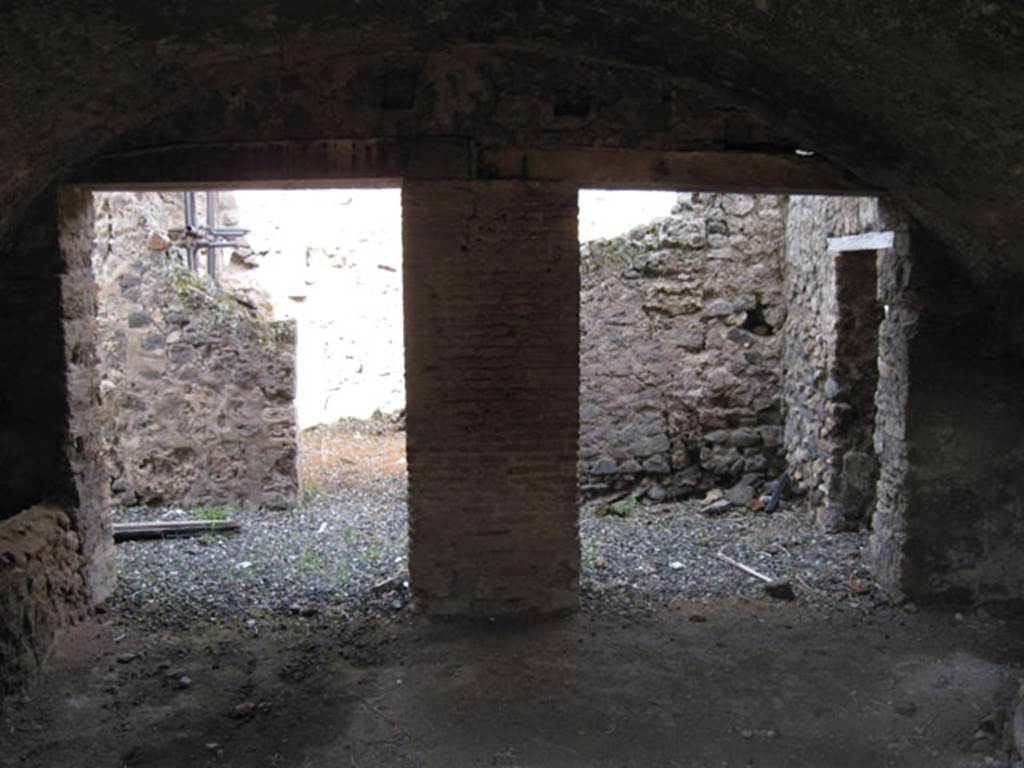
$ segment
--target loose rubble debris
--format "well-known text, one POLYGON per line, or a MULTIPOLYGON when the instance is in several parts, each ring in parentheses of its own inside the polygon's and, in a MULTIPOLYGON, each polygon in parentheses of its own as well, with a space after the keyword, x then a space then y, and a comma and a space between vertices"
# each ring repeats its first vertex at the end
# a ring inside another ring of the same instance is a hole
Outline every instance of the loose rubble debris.
POLYGON ((246 701, 236 705, 233 709, 228 712, 227 716, 233 719, 243 720, 252 717, 255 713, 257 709, 257 704, 253 701, 246 701))
POLYGON ((772 484, 772 488, 767 500, 764 502, 764 512, 771 514, 777 511, 785 494, 789 493, 791 486, 791 480, 788 472, 783 472, 777 480, 772 484))

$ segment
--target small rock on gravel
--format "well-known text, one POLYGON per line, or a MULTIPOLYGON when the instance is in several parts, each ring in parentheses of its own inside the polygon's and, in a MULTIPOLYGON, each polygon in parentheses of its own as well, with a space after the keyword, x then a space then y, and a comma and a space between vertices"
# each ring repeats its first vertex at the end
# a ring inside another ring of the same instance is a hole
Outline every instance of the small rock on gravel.
POLYGON ((246 719, 250 717, 255 713, 257 706, 255 702, 251 701, 245 701, 235 706, 227 715, 233 719, 246 719))
POLYGON ((731 488, 727 495, 729 501, 739 506, 747 506, 754 499, 755 493, 753 487, 741 483, 731 488))
POLYGON ((701 514, 712 516, 717 516, 729 510, 732 505, 731 501, 727 499, 719 499, 704 506, 699 510, 701 514))
POLYGON ((766 594, 770 597, 782 600, 794 600, 796 596, 792 586, 787 582, 775 582, 770 584, 766 584, 764 588, 766 594))
POLYGON ((916 703, 908 699, 901 699, 894 702, 893 708, 896 713, 906 717, 913 716, 917 711, 917 707, 916 703))

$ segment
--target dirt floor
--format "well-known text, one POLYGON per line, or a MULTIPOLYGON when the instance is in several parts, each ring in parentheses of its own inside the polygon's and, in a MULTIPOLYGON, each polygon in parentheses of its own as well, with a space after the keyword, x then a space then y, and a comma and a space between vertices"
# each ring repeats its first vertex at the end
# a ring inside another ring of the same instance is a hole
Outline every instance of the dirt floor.
MULTIPOLYGON (((125 599, 64 635, 44 675, 25 697, 7 702, 0 717, 0 767, 111 768, 191 766, 368 768, 374 766, 616 767, 840 766, 1012 766, 1005 718, 1024 672, 1024 623, 985 612, 930 611, 889 605, 875 596, 852 599, 841 581, 835 591, 800 589, 794 602, 775 601, 752 589, 737 596, 691 590, 676 599, 640 600, 652 583, 664 593, 674 582, 637 579, 632 590, 589 588, 579 614, 530 624, 426 619, 390 593, 367 599, 382 610, 260 613, 258 620, 228 612, 214 620, 186 610, 187 623, 177 626, 152 620, 125 599)), ((333 437, 305 442, 307 461, 318 451, 330 457, 306 470, 320 473, 316 494, 330 497, 332 483, 365 492, 401 464, 401 437, 387 430, 355 440, 352 454, 333 437)), ((635 517, 597 557, 613 558, 647 526, 688 526, 687 515, 651 512, 656 518, 635 517)), ((800 557, 782 552, 775 567, 800 557)), ((611 561, 593 577, 620 566, 611 561)), ((738 530, 745 521, 722 522, 738 530)))
POLYGON ((42 682, 5 717, 0 766, 109 767, 148 766, 638 766, 1008 766, 998 733, 988 736, 985 718, 1011 699, 1022 660, 1019 625, 939 614, 889 612, 868 621, 846 621, 806 611, 797 603, 722 602, 693 612, 683 609, 638 622, 588 614, 525 625, 439 622, 405 613, 389 624, 363 627, 290 624, 255 635, 239 625, 183 634, 145 632, 105 616, 69 632, 42 682))

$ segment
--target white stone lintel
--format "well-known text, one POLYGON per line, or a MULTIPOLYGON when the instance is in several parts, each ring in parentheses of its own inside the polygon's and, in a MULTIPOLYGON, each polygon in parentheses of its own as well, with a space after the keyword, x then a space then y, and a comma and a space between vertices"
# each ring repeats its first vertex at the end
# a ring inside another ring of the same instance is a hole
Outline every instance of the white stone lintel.
POLYGON ((862 251, 868 251, 893 248, 894 243, 894 231, 878 231, 848 236, 828 238, 828 252, 832 253, 862 251))

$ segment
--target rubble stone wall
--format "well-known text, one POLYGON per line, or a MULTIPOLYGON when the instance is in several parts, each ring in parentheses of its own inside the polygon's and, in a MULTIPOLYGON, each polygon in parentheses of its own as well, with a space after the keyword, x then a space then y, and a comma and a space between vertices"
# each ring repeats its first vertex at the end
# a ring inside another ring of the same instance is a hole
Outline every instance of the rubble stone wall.
POLYGON ((878 579, 896 596, 906 595, 914 599, 1012 603, 1019 611, 1024 590, 1024 517, 1021 512, 1024 495, 1024 400, 1019 396, 1024 385, 1024 349, 1020 342, 1024 326, 1019 305, 994 299, 973 283, 938 241, 914 224, 897 239, 897 247, 881 262, 880 283, 888 315, 881 328, 881 357, 876 448, 882 464, 871 550, 878 579))
POLYGON ((837 271, 837 255, 828 253, 828 238, 882 230, 878 198, 855 198, 792 196, 789 201, 786 234, 785 300, 788 310, 783 346, 786 463, 796 488, 806 493, 821 525, 831 529, 866 523, 873 502, 860 497, 854 502, 854 488, 845 489, 858 512, 847 514, 843 505, 843 461, 853 473, 870 476, 862 484, 868 494, 873 483, 871 437, 873 430, 872 394, 865 399, 864 390, 874 391, 873 382, 861 382, 860 373, 869 379, 877 358, 877 287, 871 284, 872 265, 854 263, 865 255, 845 254, 838 258, 850 261, 837 271))
POLYGON ((226 249, 221 281, 234 293, 251 298, 251 302, 266 306, 276 319, 295 319, 298 334, 297 365, 301 373, 297 382, 296 406, 300 429, 332 423, 342 418, 370 418, 374 413, 397 414, 405 408, 404 353, 402 344, 401 217, 399 189, 319 190, 249 190, 218 195, 223 224, 252 230, 233 249, 226 249))
POLYGON ((57 507, 37 505, 0 522, 0 695, 15 692, 45 662, 57 630, 81 618, 89 603, 88 587, 84 577, 85 569, 81 551, 81 541, 72 528, 69 516, 57 507))
POLYGON ((880 253, 878 261, 878 295, 885 309, 879 332, 879 382, 877 387, 874 444, 879 470, 870 544, 870 556, 876 580, 896 599, 904 596, 909 568, 906 548, 909 462, 907 438, 907 409, 910 390, 909 384, 911 347, 918 320, 918 311, 910 286, 911 247, 909 228, 906 223, 895 220, 895 211, 883 208, 882 213, 897 230, 894 248, 880 253))
POLYGON ((834 425, 830 425, 835 451, 831 457, 834 468, 828 491, 828 504, 821 514, 822 526, 831 529, 855 529, 870 522, 875 504, 878 464, 874 449, 874 439, 879 350, 879 325, 882 319, 882 308, 878 298, 877 249, 834 253, 837 303, 835 362, 830 375, 835 387, 834 425))
POLYGON ((5 465, 0 479, 0 694, 14 692, 45 662, 58 629, 74 621, 109 594, 114 584, 113 546, 98 425, 98 382, 96 372, 95 288, 91 273, 92 205, 87 194, 72 189, 48 195, 27 222, 0 273, 6 293, 2 308, 0 350, 14 375, 5 377, 0 389, 0 455, 5 465))
POLYGON ((752 486, 782 470, 782 330, 786 316, 783 282, 786 206, 784 196, 704 194, 681 195, 672 216, 637 228, 624 237, 588 242, 581 247, 581 404, 580 471, 584 489, 596 492, 644 481, 652 499, 690 495, 716 487, 733 488, 739 502, 750 501, 752 486))
POLYGON ((90 192, 68 187, 59 194, 57 235, 63 270, 61 277, 62 325, 64 340, 63 359, 66 403, 61 415, 66 419, 62 452, 68 465, 62 471, 67 483, 65 494, 44 497, 50 502, 60 500, 80 539, 87 590, 92 604, 98 604, 112 592, 115 584, 115 561, 108 489, 108 473, 101 428, 104 416, 100 405, 99 334, 97 318, 97 291, 92 266, 94 211, 90 192))
POLYGON ((102 390, 111 492, 114 502, 122 505, 170 503, 186 506, 229 505, 245 508, 290 506, 296 501, 298 490, 295 407, 295 334, 292 322, 271 322, 203 275, 188 271, 166 252, 169 243, 162 235, 175 220, 175 198, 161 194, 97 193, 96 250, 94 261, 99 290, 102 390))

